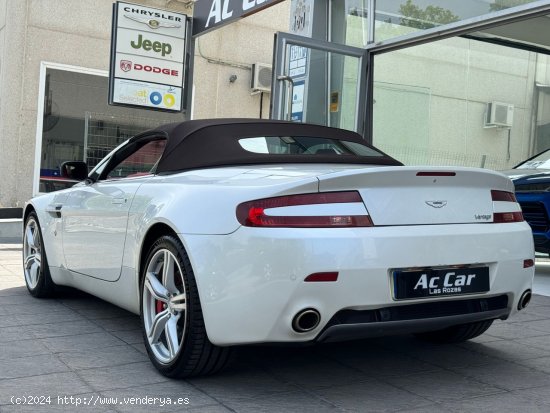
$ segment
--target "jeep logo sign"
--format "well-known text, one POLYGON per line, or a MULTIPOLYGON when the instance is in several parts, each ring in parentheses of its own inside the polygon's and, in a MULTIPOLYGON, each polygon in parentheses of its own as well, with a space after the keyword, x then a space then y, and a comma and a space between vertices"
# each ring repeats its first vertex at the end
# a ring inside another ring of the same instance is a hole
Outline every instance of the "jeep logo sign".
POLYGON ((220 27, 226 24, 254 13, 260 10, 278 3, 283 0, 202 0, 196 2, 194 6, 193 27, 193 36, 195 36, 220 27))
POLYGON ((131 41, 130 44, 132 48, 137 49, 143 48, 143 50, 147 51, 152 50, 157 53, 161 53, 163 57, 170 54, 172 50, 172 47, 170 43, 162 43, 158 41, 151 42, 151 40, 143 39, 143 35, 139 33, 137 41, 131 41))
POLYGON ((187 16, 169 11, 121 2, 117 2, 113 7, 113 28, 111 48, 111 60, 109 84, 109 104, 130 106, 173 111, 182 111, 182 104, 184 73, 184 65, 186 53, 188 21, 187 16))

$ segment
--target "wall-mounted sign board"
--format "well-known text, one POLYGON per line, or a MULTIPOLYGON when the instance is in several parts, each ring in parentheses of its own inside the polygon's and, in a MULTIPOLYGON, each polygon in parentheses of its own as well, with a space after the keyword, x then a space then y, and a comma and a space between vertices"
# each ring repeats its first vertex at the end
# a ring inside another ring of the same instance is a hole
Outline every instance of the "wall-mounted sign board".
POLYGON ((109 104, 129 106, 176 112, 182 112, 183 90, 185 75, 185 64, 187 37, 187 15, 123 2, 118 2, 113 5, 113 26, 111 46, 111 58, 109 82, 109 104))
POLYGON ((194 3, 193 26, 193 36, 199 35, 223 26, 236 20, 250 15, 271 6, 276 4, 284 0, 201 0, 194 3))

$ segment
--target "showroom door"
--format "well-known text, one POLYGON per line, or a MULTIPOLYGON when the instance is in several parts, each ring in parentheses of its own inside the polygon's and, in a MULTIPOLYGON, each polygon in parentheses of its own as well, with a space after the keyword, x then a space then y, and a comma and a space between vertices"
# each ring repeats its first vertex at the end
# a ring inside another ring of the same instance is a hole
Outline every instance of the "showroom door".
POLYGON ((364 135, 365 129, 365 116, 367 93, 367 61, 365 49, 336 44, 287 33, 278 32, 275 39, 273 77, 271 103, 271 118, 276 119, 312 123, 352 130, 364 135))

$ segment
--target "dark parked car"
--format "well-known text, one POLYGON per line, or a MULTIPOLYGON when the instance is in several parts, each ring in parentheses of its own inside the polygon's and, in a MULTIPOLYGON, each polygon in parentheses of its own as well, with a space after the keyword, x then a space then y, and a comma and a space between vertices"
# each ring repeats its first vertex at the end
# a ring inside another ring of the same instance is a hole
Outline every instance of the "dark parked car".
POLYGON ((535 250, 542 253, 550 254, 550 222, 549 218, 550 212, 550 148, 519 164, 511 170, 504 172, 513 180, 515 187, 516 197, 522 209, 525 220, 528 222, 532 229, 534 238, 535 250))

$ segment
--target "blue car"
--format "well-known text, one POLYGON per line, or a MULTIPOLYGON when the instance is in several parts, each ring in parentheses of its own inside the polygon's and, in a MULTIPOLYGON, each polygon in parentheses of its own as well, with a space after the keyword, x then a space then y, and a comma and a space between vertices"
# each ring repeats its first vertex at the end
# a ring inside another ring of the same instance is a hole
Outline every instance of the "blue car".
POLYGON ((515 187, 516 197, 522 209, 524 217, 532 229, 534 238, 535 250, 542 253, 550 254, 550 148, 519 164, 511 170, 503 172, 513 180, 515 187))

